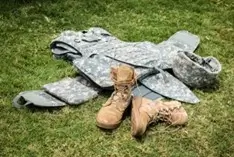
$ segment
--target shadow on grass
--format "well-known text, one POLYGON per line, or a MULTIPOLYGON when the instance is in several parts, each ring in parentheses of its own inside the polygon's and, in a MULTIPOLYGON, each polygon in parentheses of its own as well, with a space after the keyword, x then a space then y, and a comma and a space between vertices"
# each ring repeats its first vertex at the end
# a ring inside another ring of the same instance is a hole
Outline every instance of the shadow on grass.
POLYGON ((40 107, 33 105, 28 105, 27 108, 28 111, 33 113, 38 112, 44 112, 53 113, 57 111, 61 111, 62 108, 64 108, 64 106, 62 107, 40 107))
POLYGON ((207 86, 200 88, 196 88, 188 87, 192 90, 197 90, 201 91, 205 93, 214 93, 218 90, 220 89, 220 81, 218 80, 216 80, 216 83, 215 81, 213 85, 207 86))
POLYGON ((137 142, 142 143, 146 142, 144 141, 146 140, 150 137, 152 137, 159 134, 170 134, 178 131, 184 129, 182 128, 186 127, 186 125, 182 125, 174 126, 167 125, 162 122, 156 122, 158 123, 153 123, 148 126, 145 132, 142 136, 137 136, 133 138, 135 138, 137 142), (160 129, 156 131, 154 131, 155 129, 155 127, 159 127, 160 129))
POLYGON ((153 123, 149 125, 146 130, 144 134, 140 136, 136 136, 133 138, 135 138, 137 142, 142 143, 144 143, 146 139, 146 137, 152 136, 151 129, 157 126, 158 123, 153 123))
POLYGON ((207 87, 205 87, 201 89, 200 90, 207 93, 212 93, 220 89, 220 82, 221 81, 217 80, 216 81, 214 84, 214 85, 207 87))
POLYGON ((98 127, 96 128, 98 128, 102 131, 107 135, 112 135, 115 130, 116 129, 106 129, 98 127))
POLYGON ((53 0, 1 0, 0 7, 0 14, 2 13, 6 13, 15 12, 18 8, 29 5, 39 3, 50 2, 53 0))

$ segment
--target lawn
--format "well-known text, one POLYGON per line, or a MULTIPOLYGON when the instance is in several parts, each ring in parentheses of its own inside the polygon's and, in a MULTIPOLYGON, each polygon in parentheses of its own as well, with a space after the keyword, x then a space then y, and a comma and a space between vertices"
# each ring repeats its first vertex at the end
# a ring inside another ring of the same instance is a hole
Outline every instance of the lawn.
POLYGON ((98 0, 2 0, 0 6, 0 67, 0 156, 12 157, 33 156, 125 156, 184 156, 211 156, 234 156, 234 45, 234 0, 124 0, 120 1, 98 0), (219 77, 219 85, 218 89, 200 90, 192 90, 200 98, 201 102, 195 105, 183 104, 189 115, 189 124, 185 127, 168 127, 164 124, 152 125, 141 139, 131 138, 130 127, 130 116, 127 116, 119 128, 110 132, 103 131, 95 126, 95 116, 101 106, 107 99, 110 93, 101 96, 82 105, 70 107, 68 106, 58 110, 38 109, 31 110, 27 109, 19 110, 12 107, 11 100, 20 92, 26 90, 40 89, 42 85, 59 80, 68 76, 75 77, 78 73, 71 65, 63 61, 53 59, 49 47, 51 40, 64 30, 80 30, 87 29, 93 26, 99 26, 106 29, 119 38, 126 41, 142 41, 146 40, 156 43, 163 41, 178 30, 187 30, 199 36, 202 42, 196 53, 202 56, 215 56, 222 64, 222 71, 219 77))

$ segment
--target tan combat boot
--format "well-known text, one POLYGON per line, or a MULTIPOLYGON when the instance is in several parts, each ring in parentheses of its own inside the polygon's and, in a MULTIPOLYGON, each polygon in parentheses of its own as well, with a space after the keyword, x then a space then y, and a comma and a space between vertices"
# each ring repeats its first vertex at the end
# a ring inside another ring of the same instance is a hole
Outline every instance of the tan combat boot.
POLYGON ((111 69, 111 79, 113 80, 114 84, 115 91, 113 92, 111 96, 103 106, 98 113, 96 117, 97 126, 98 126, 105 129, 114 129, 120 125, 122 118, 124 112, 131 102, 131 97, 132 99, 131 93, 131 89, 136 80, 136 75, 134 69, 129 66, 125 65, 121 65, 120 67, 114 68, 111 69))
POLYGON ((143 135, 146 130, 148 125, 154 122, 161 121, 165 122, 171 125, 182 125, 186 124, 188 120, 188 116, 186 112, 183 107, 182 107, 180 102, 176 101, 162 102, 164 101, 158 100, 154 101, 141 97, 133 97, 132 104, 131 123, 131 127, 132 135, 135 136, 139 136, 143 135))

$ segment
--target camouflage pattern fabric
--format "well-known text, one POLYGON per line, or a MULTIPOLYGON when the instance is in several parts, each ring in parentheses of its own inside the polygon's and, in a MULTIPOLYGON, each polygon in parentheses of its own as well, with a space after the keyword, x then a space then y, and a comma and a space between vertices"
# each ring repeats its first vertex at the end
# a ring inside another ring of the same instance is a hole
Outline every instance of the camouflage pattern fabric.
POLYGON ((194 52, 197 48, 200 42, 200 41, 199 37, 195 35, 188 32, 189 31, 182 30, 184 31, 179 31, 177 32, 169 38, 166 42, 170 42, 174 45, 178 47, 179 47, 185 51, 192 52, 194 52))
MULTIPOLYGON (((140 86, 133 89, 133 95, 141 95, 153 100, 164 96, 170 98, 186 102, 193 103, 199 102, 198 101, 197 97, 185 86, 183 84, 168 73, 161 71, 154 70, 157 69, 174 69, 176 64, 175 60, 179 51, 183 51, 194 52, 200 41, 198 37, 186 31, 180 31, 171 36, 168 40, 162 42, 156 45, 156 44, 146 41, 142 42, 128 42, 122 41, 112 35, 104 29, 95 27, 87 30, 77 32, 71 31, 64 31, 59 37, 52 41, 51 48, 53 55, 56 59, 63 59, 70 62, 79 70, 82 75, 75 78, 67 78, 60 81, 48 84, 43 86, 44 91, 28 91, 20 93, 13 101, 14 107, 21 108, 31 105, 49 107, 65 106, 66 104, 75 105, 85 102, 98 96, 98 93, 103 89, 113 89, 113 83, 110 79, 110 67, 114 67, 124 63, 134 67, 138 76, 140 86), (152 73, 154 75, 147 76, 152 73)), ((181 80, 187 84, 186 77, 181 77, 181 80)), ((175 71, 179 72, 181 69, 176 68, 175 71)), ((210 65, 215 62, 210 62, 210 65)), ((177 72, 177 77, 180 77, 177 72)), ((184 70, 180 73, 183 74, 184 70)))
POLYGON ((23 108, 31 106, 46 107, 59 107, 64 106, 67 104, 53 97, 47 93, 41 90, 33 90, 31 91, 25 91, 18 94, 13 100, 13 106, 17 108, 23 108))
POLYGON ((77 75, 75 79, 80 83, 83 84, 83 85, 88 87, 95 91, 100 92, 102 91, 102 88, 101 88, 96 85, 91 81, 85 78, 80 75, 78 75, 78 77, 77 75))
MULTIPOLYGON (((98 96, 98 91, 94 89, 96 88, 89 87, 81 83, 76 79, 78 78, 66 78, 60 81, 44 85, 43 88, 45 91, 54 96, 62 100, 68 104, 73 105, 75 105, 83 103, 98 96)), ((79 77, 78 79, 80 79, 79 77)))
MULTIPOLYGON (((113 89, 114 84, 110 77, 110 67, 115 67, 120 65, 124 63, 105 57, 107 56, 96 55, 91 58, 85 59, 87 60, 79 59, 75 59, 73 62, 74 65, 84 77, 84 74, 86 78, 91 79, 90 81, 94 82, 97 86, 101 86, 102 89, 113 89)), ((151 90, 146 88, 145 86, 141 85, 140 86, 136 85, 132 90, 133 95, 138 96, 143 96, 152 100, 156 100, 158 98, 162 98, 162 96, 155 92, 151 90)), ((138 78, 142 77, 151 71, 150 69, 135 67, 135 71, 138 77, 138 78)), ((81 77, 84 81, 88 82, 87 80, 82 77, 81 77)))
MULTIPOLYGON (((167 41, 163 41, 157 45, 147 41, 143 42, 124 42, 113 36, 108 32, 101 28, 90 28, 89 30, 76 32, 72 31, 64 31, 59 37, 52 41, 51 48, 54 56, 65 56, 66 59, 72 61, 74 66, 82 73, 82 75, 96 83, 96 84, 102 88, 109 88, 113 86, 113 82, 111 81, 109 76, 110 72, 110 67, 117 66, 122 63, 129 64, 135 68, 139 77, 143 76, 150 72, 151 69, 156 67, 160 69, 171 69, 178 51, 184 50, 189 51, 194 51, 197 47, 200 41, 198 37, 186 31, 180 31, 171 36, 167 41), (70 57, 71 53, 74 57, 70 57), (149 67, 147 68, 142 68, 140 67, 149 67)), ((170 74, 169 80, 171 89, 167 88, 161 90, 155 85, 159 85, 155 81, 162 83, 164 78, 157 77, 145 78, 144 85, 149 88, 155 93, 159 93, 167 97, 191 103, 199 102, 197 98, 190 90, 190 89, 183 85, 179 80, 175 79, 170 74), (178 93, 169 92, 172 89, 178 93)), ((167 86, 165 82, 161 87, 167 86)))
POLYGON ((184 102, 193 103, 198 103, 199 101, 199 99, 189 90, 187 86, 184 85, 184 84, 174 77, 167 72, 164 72, 164 76, 160 73, 153 75, 152 75, 141 81, 140 82, 144 85, 157 93, 169 98, 177 100, 184 102))
MULTIPOLYGON (((110 77, 110 67, 115 67, 120 65, 123 64, 122 62, 114 60, 108 57, 101 55, 94 55, 94 56, 84 59, 75 59, 73 62, 74 67, 77 68, 82 75, 87 77, 93 81, 97 85, 101 87, 101 88, 108 89, 112 87, 113 87, 113 82, 110 77)), ((140 77, 146 74, 152 70, 149 69, 137 67, 134 67, 136 72, 137 76, 140 77)))
MULTIPOLYGON (((168 73, 166 72, 161 72, 163 73, 157 72, 152 72, 152 69, 141 68, 139 67, 135 67, 136 72, 140 82, 145 86, 149 88, 148 93, 144 93, 144 89, 141 96, 148 94, 147 97, 153 97, 157 98, 159 94, 169 98, 191 103, 198 103, 199 101, 197 97, 192 93, 188 87, 187 87, 181 82, 168 73), (148 76, 151 72, 154 75, 148 76), (141 78, 143 77, 142 76, 146 75, 146 77, 141 78), (148 75, 146 74, 149 73, 148 75)), ((83 75, 85 75, 97 84, 103 88, 109 88, 113 85, 113 81, 109 78, 110 72, 110 67, 113 66, 117 66, 120 64, 124 64, 117 61, 104 56, 96 55, 91 58, 89 58, 85 60, 77 60, 77 59, 73 61, 74 65, 80 70, 83 75)), ((135 94, 138 90, 136 89, 135 89, 135 94)), ((138 95, 139 96, 140 92, 139 90, 138 95)))
POLYGON ((75 59, 73 62, 74 67, 78 69, 81 75, 87 78, 92 80, 97 85, 101 87, 102 88, 109 88, 113 86, 113 82, 110 77, 110 69, 111 65, 116 66, 119 64, 117 61, 110 62, 111 59, 110 59, 106 57, 102 57, 98 55, 96 55, 91 58, 85 58, 87 59, 80 58, 82 59, 75 59))
POLYGON ((104 55, 116 60, 134 65, 150 65, 164 69, 172 68, 173 60, 179 50, 194 51, 198 45, 200 41, 198 37, 192 34, 187 31, 180 31, 171 36, 167 41, 164 41, 156 45, 156 44, 147 41, 143 42, 128 42, 122 41, 115 37, 105 30, 101 28, 94 27, 89 29, 90 30, 76 32, 74 31, 64 31, 59 37, 52 41, 51 46, 50 46, 55 57, 58 58, 65 58, 69 60, 73 60, 79 58, 87 58, 92 56, 96 54, 104 55))
POLYGON ((174 60, 174 64, 176 65, 173 69, 174 75, 187 85, 193 87, 200 88, 204 87, 208 87, 215 84, 218 75, 221 71, 221 65, 217 59, 213 57, 209 56, 203 58, 193 53, 185 52, 183 51, 178 53, 178 54, 174 60))

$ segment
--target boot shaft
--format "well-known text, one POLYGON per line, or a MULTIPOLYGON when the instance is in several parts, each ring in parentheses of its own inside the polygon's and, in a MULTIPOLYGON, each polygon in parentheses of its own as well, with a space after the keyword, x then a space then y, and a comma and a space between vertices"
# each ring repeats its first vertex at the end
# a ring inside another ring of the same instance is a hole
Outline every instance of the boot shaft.
POLYGON ((114 83, 114 86, 115 90, 113 95, 115 96, 113 97, 119 97, 121 99, 122 96, 122 100, 126 100, 131 94, 131 89, 133 85, 136 81, 136 74, 133 68, 127 65, 120 65, 119 67, 111 68, 111 77, 114 83))
POLYGON ((112 67, 111 70, 111 78, 113 81, 115 85, 128 85, 132 86, 135 83, 136 79, 136 74, 133 68, 127 65, 121 65, 118 67, 112 67))
POLYGON ((125 65, 124 65, 119 66, 114 68, 111 68, 111 79, 113 80, 114 84, 115 91, 113 92, 111 96, 99 111, 96 118, 98 126, 107 129, 113 129, 117 127, 121 122, 122 117, 124 112, 127 108, 131 102, 131 91, 132 87, 136 80, 136 75, 134 69, 129 66, 125 65))

